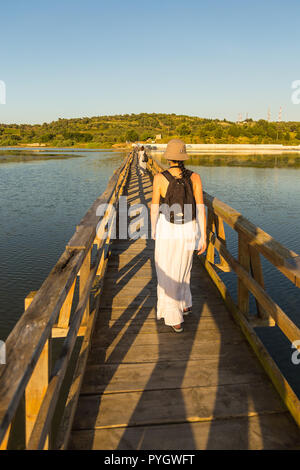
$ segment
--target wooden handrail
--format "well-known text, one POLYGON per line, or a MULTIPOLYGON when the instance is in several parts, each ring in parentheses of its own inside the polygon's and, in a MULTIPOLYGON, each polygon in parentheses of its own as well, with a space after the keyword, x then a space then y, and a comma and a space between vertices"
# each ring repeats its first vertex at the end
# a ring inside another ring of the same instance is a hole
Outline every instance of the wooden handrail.
POLYGON ((85 288, 84 294, 82 298, 79 302, 76 310, 72 318, 70 327, 62 348, 62 350, 58 360, 57 360, 52 373, 48 388, 40 408, 38 416, 28 444, 28 449, 42 449, 49 431, 59 394, 60 389, 68 364, 71 355, 74 347, 78 332, 86 306, 88 302, 90 294, 96 274, 101 258, 105 240, 103 240, 102 245, 97 254, 97 258, 93 268, 90 273, 85 288))
POLYGON ((205 192, 204 193, 204 199, 205 205, 232 228, 239 233, 244 235, 247 239, 247 243, 252 246, 272 263, 279 270, 298 287, 300 287, 300 269, 295 262, 295 260, 299 260, 299 255, 293 251, 285 247, 260 228, 248 220, 240 213, 225 203, 205 192))
MULTIPOLYGON (((300 288, 300 256, 282 245, 271 236, 248 220, 240 213, 225 203, 203 191, 204 201, 207 211, 207 247, 206 254, 201 255, 200 259, 218 289, 233 317, 240 326, 259 359, 298 425, 300 426, 300 406, 298 398, 259 338, 254 330, 254 326, 272 327, 276 324, 291 342, 300 338, 300 329, 288 316, 270 296, 265 290, 260 255, 264 256, 267 260, 296 286, 300 288), (220 270, 225 272, 232 271, 237 275, 238 291, 238 302, 234 302, 225 284, 218 274, 220 270), (224 222, 238 233, 238 259, 235 259, 226 246, 224 222), (257 311, 255 315, 249 313, 249 295, 251 291, 256 301, 257 311), (215 263, 215 250, 219 253, 221 263, 215 263)), ((147 165, 149 172, 153 175, 167 168, 150 156, 147 165)))
MULTIPOLYGON (((14 417, 22 398, 34 380, 36 386, 39 381, 40 366, 36 367, 47 344, 51 342, 52 334, 56 320, 63 317, 63 322, 59 325, 66 338, 60 356, 52 369, 45 393, 37 393, 39 402, 25 408, 30 414, 30 426, 26 426, 28 434, 24 437, 28 448, 43 448, 48 447, 53 415, 59 397, 59 393, 75 343, 79 330, 89 323, 90 308, 89 301, 92 288, 96 277, 99 273, 99 266, 105 266, 104 246, 110 244, 110 233, 105 233, 105 226, 101 227, 102 233, 96 234, 97 223, 103 218, 96 215, 96 209, 101 204, 116 205, 127 181, 133 155, 129 154, 119 169, 115 171, 109 182, 105 191, 94 203, 80 222, 76 231, 68 243, 64 252, 38 291, 32 295, 28 306, 6 341, 7 361, 5 366, 1 366, 0 373, 0 449, 7 447, 14 417), (71 309, 77 275, 80 279, 79 302, 69 325, 71 309), (96 259, 92 267, 90 263, 92 246, 97 244, 97 252, 96 259)), ((37 398, 27 393, 26 398, 27 402, 37 398)), ((91 316, 95 319, 94 311, 91 316)))

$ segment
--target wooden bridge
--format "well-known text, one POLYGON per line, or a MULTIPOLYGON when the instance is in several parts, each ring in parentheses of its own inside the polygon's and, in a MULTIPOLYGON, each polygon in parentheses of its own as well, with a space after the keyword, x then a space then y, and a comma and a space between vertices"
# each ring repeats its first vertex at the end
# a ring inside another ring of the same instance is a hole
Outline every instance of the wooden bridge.
POLYGON ((161 168, 151 157, 148 162, 148 173, 142 177, 137 171, 134 158, 131 153, 112 177, 105 192, 97 199, 80 223, 59 260, 38 291, 30 293, 25 300, 25 310, 6 342, 7 364, 0 366, 0 448, 58 449, 300 449, 300 414, 299 399, 256 334, 254 325, 271 328, 276 324, 291 342, 300 338, 300 330, 265 291, 260 257, 264 256, 296 286, 300 286, 299 256, 284 247, 229 206, 206 193, 208 246, 206 254, 194 260, 192 275, 193 313, 185 318, 184 333, 177 335, 156 318, 156 277, 153 257, 154 243, 150 238, 123 239, 113 237, 114 223, 120 216, 119 196, 128 195, 129 220, 141 228, 147 221, 137 220, 134 204, 150 204, 153 176, 161 168), (219 275, 220 271, 235 273, 238 285, 238 300, 236 304, 219 275), (234 229, 238 237, 238 259, 233 258, 226 245, 224 222, 234 229), (256 298, 257 315, 249 316, 249 292, 256 298), (107 202, 105 214, 97 214, 97 208, 107 202))

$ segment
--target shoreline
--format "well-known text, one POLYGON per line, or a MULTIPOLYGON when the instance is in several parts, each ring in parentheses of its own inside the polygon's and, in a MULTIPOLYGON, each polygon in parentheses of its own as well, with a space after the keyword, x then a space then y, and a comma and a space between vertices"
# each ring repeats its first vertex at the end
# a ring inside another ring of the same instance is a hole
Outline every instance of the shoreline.
MULTIPOLYGON (((186 146, 187 153, 192 155, 193 154, 203 155, 208 154, 243 154, 248 155, 267 154, 274 155, 290 153, 296 154, 300 153, 300 146, 293 146, 278 144, 188 144, 186 146)), ((0 146, 0 151, 19 151, 21 150, 33 152, 47 151, 51 150, 54 152, 60 150, 73 152, 80 151, 98 152, 105 151, 112 151, 119 152, 130 151, 137 144, 133 143, 123 147, 98 148, 76 147, 30 146, 32 145, 12 146, 0 146)), ((150 144, 139 142, 139 145, 143 145, 154 155, 161 155, 165 150, 167 144, 150 144)))
MULTIPOLYGON (((186 149, 188 154, 250 154, 269 154, 271 155, 289 153, 300 153, 300 146, 286 146, 279 144, 186 144, 186 149)), ((155 144, 147 145, 146 143, 146 147, 154 154, 160 154, 164 152, 167 144, 155 144)))
POLYGON ((23 150, 25 151, 36 152, 48 150, 56 151, 57 150, 72 151, 76 152, 77 151, 89 151, 93 152, 100 151, 124 151, 131 150, 131 147, 113 148, 111 147, 107 148, 101 147, 103 148, 98 148, 76 147, 53 147, 35 146, 35 147, 23 145, 21 146, 0 146, 0 151, 2 152, 7 150, 8 151, 19 151, 23 150))
POLYGON ((34 154, 30 152, 25 154, 25 153, 20 152, 13 155, 3 155, 0 149, 0 164, 15 163, 29 162, 55 159, 57 160, 61 159, 80 158, 85 158, 81 155, 59 154, 34 154))
MULTIPOLYGON (((300 155, 291 152, 278 154, 278 153, 269 154, 263 153, 224 153, 216 153, 212 154, 204 153, 200 154, 198 153, 189 153, 185 165, 218 167, 222 166, 235 167, 246 167, 269 168, 289 168, 300 169, 300 155)), ((162 152, 150 152, 152 157, 160 163, 167 163, 163 156, 162 152)))
MULTIPOLYGON (((282 146, 251 145, 238 146, 229 144, 225 145, 195 144, 187 144, 187 151, 189 158, 186 163, 191 165, 216 167, 221 166, 230 166, 270 168, 300 168, 300 148, 296 148, 289 146, 283 151, 282 146)), ((101 152, 122 153, 128 151, 128 149, 89 149, 61 147, 44 147, 40 148, 12 147, 0 148, 0 164, 7 163, 27 162, 31 161, 77 157, 81 157, 90 152, 101 152)), ((150 145, 145 147, 151 156, 162 162, 164 161, 163 154, 165 145, 160 143, 160 149, 150 149, 150 145)))
MULTIPOLYGON (((0 147, 0 164, 29 162, 47 160, 55 159, 59 160, 64 159, 80 158, 84 158, 88 155, 79 154, 83 150, 77 149, 68 152, 67 149, 59 148, 56 151, 55 148, 51 148, 44 150, 28 148, 8 148, 4 149, 0 147)), ((108 150, 104 149, 101 151, 105 152, 108 150)), ((99 150, 93 150, 95 152, 99 150)), ((117 153, 121 153, 119 150, 117 153)))

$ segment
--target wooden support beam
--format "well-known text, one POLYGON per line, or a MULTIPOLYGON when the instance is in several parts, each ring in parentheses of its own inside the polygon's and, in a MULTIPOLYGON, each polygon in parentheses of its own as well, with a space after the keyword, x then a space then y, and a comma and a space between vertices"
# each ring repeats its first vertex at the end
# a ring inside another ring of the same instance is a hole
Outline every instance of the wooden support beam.
POLYGON ((273 319, 277 325, 287 337, 292 342, 300 338, 300 328, 295 324, 258 283, 238 262, 221 243, 217 238, 215 242, 217 248, 226 259, 243 283, 246 288, 250 291, 266 311, 273 319))
POLYGON ((97 282, 97 288, 98 294, 96 299, 95 306, 88 320, 88 322, 76 367, 74 373, 65 408, 58 433, 57 441, 54 448, 61 450, 66 450, 67 448, 76 409, 81 388, 81 386, 91 345, 91 338, 93 333, 98 312, 103 285, 107 264, 107 258, 103 262, 101 258, 97 272, 99 272, 100 278, 97 282))
MULTIPOLYGON (((215 225, 216 235, 221 242, 226 246, 226 238, 223 219, 215 214, 215 219, 214 217, 215 225)), ((230 272, 231 270, 230 266, 221 254, 219 254, 220 258, 220 263, 215 265, 219 268, 219 269, 225 272, 230 272)))
MULTIPOLYGON (((90 249, 87 254, 85 259, 81 267, 80 271, 79 292, 79 301, 81 300, 83 295, 85 294, 85 290, 88 279, 90 274, 91 268, 91 249, 90 249)), ((86 325, 90 311, 90 303, 89 299, 88 299, 82 320, 82 325, 86 325)))
MULTIPOLYGON (((67 336, 69 329, 70 328, 62 328, 56 325, 54 325, 52 329, 52 338, 62 338, 67 336)), ((86 327, 87 326, 80 326, 77 337, 81 337, 85 335, 86 327)))
POLYGON ((73 300, 75 287, 76 283, 76 279, 75 279, 64 302, 59 314, 58 320, 56 326, 60 328, 68 328, 70 317, 73 300))
POLYGON ((300 287, 300 258, 298 254, 293 251, 288 249, 278 242, 270 235, 244 217, 243 215, 225 203, 203 191, 205 205, 217 215, 221 217, 227 224, 237 232, 245 236, 249 244, 255 246, 258 251, 264 256, 280 271, 297 286, 300 287))
POLYGON ((19 404, 25 394, 25 390, 45 344, 51 334, 52 327, 56 320, 68 292, 84 259, 84 251, 65 252, 62 255, 37 293, 30 305, 25 311, 10 334, 6 341, 7 362, 5 367, 0 369, 0 442, 2 441, 16 413, 19 404))
POLYGON ((95 239, 96 231, 95 227, 89 226, 83 226, 81 225, 77 227, 77 230, 71 238, 66 246, 67 251, 78 250, 87 250, 91 246, 94 239, 95 239))
MULTIPOLYGON (((262 267, 261 263, 260 254, 256 249, 256 248, 250 245, 249 247, 250 255, 251 272, 252 276, 259 285, 264 289, 264 281, 262 267)), ((267 321, 266 325, 271 326, 275 326, 275 321, 270 316, 264 309, 255 296, 256 307, 257 309, 257 317, 265 321, 266 319, 267 321)))
POLYGON ((279 394, 298 425, 300 427, 300 403, 298 398, 276 364, 259 338, 251 325, 245 317, 239 310, 233 300, 226 286, 215 271, 213 266, 205 260, 204 256, 200 256, 200 262, 203 264, 219 291, 234 319, 240 327, 259 360, 272 381, 279 394))
POLYGON ((6 432, 5 436, 0 445, 0 451, 3 450, 7 450, 7 448, 9 440, 11 428, 11 424, 10 424, 6 432))
POLYGON ((215 248, 210 235, 214 233, 215 229, 214 216, 213 212, 209 209, 208 208, 207 227, 207 236, 208 244, 206 252, 206 257, 207 261, 213 264, 214 264, 214 260, 215 248))
MULTIPOLYGON (((90 295, 96 274, 101 253, 98 253, 97 258, 92 270, 90 268, 89 276, 85 283, 85 287, 71 321, 70 327, 59 356, 54 366, 46 393, 40 408, 39 413, 28 444, 28 449, 33 450, 38 450, 44 447, 45 440, 51 424, 59 396, 59 394, 74 347, 82 320, 86 307, 89 302, 90 295)), ((86 319, 89 321, 89 317, 86 319)))
MULTIPOLYGON (((51 363, 51 337, 45 344, 44 347, 25 390, 25 415, 26 437, 26 446, 28 443, 39 412, 41 404, 46 393, 49 381, 51 363)), ((25 299, 25 310, 28 308, 37 292, 32 291, 25 299)), ((49 435, 46 441, 44 449, 49 449, 49 435)))
MULTIPOLYGON (((238 243, 238 260, 241 266, 248 272, 250 271, 250 256, 249 249, 247 241, 242 234, 239 234, 238 243)), ((249 311, 249 290, 244 284, 240 277, 238 277, 238 307, 241 312, 246 316, 248 315, 249 311)))

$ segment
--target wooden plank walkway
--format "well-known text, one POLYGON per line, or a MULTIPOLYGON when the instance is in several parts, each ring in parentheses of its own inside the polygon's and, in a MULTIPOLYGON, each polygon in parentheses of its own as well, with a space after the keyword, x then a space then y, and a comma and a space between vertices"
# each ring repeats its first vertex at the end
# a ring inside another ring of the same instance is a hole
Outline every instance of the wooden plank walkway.
MULTIPOLYGON (((161 321, 156 321, 156 278, 153 255, 155 243, 151 240, 139 239, 135 240, 115 240, 112 245, 97 321, 69 444, 70 449, 278 449, 300 448, 299 430, 255 356, 239 328, 234 322, 217 290, 199 261, 195 258, 192 274, 193 314, 185 318, 183 334, 176 334, 161 321)), ((132 165, 127 192, 130 204, 150 202, 152 186, 149 175, 141 177, 132 165)))

